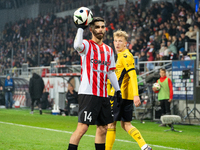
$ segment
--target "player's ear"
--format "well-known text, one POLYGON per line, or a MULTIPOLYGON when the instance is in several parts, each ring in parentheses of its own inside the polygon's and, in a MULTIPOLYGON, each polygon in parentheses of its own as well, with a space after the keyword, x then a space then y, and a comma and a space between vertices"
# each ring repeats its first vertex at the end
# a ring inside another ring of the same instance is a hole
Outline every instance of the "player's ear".
POLYGON ((124 47, 128 46, 127 45, 127 42, 125 42, 124 47))
POLYGON ((89 31, 92 32, 91 26, 90 28, 89 26, 89 31))

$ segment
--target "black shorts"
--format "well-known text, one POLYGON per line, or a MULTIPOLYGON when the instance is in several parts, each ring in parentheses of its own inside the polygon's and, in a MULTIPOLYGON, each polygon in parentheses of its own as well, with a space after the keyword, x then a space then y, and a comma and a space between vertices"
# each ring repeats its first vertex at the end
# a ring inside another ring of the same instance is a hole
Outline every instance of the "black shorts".
POLYGON ((122 105, 118 107, 117 106, 117 97, 114 96, 109 98, 112 100, 110 100, 112 112, 114 116, 114 121, 122 121, 127 122, 132 121, 133 105, 133 100, 129 100, 123 99, 122 105))
POLYGON ((113 118, 111 112, 111 108, 109 100, 109 98, 105 97, 100 97, 92 95, 88 95, 80 94, 78 97, 79 108, 78 117, 78 122, 83 123, 90 125, 106 125, 113 122, 113 118))

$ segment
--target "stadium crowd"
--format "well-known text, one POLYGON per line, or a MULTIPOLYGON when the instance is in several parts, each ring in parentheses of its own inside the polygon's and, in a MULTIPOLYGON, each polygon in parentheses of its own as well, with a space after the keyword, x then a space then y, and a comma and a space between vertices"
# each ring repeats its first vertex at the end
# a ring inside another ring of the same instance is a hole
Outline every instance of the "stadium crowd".
MULTIPOLYGON (((200 26, 200 7, 196 13, 186 2, 181 3, 179 0, 177 0, 174 6, 170 3, 166 2, 156 3, 152 3, 152 6, 141 11, 139 2, 132 3, 127 0, 124 5, 120 5, 118 10, 114 7, 109 8, 104 4, 96 4, 92 10, 94 16, 100 16, 106 19, 107 25, 104 42, 113 48, 113 31, 120 29, 125 30, 129 35, 129 43, 128 47, 133 55, 139 57, 140 61, 169 60, 174 60, 179 59, 180 52, 185 55, 185 42, 195 42, 196 38, 196 33, 199 32, 200 26)), ((0 63, 1 67, 6 68, 11 68, 11 61, 12 47, 13 49, 13 67, 20 68, 22 63, 27 62, 30 67, 37 66, 49 66, 51 61, 55 60, 62 64, 70 65, 73 64, 80 64, 80 58, 77 52, 73 48, 73 42, 76 31, 74 24, 73 26, 72 16, 67 16, 63 18, 56 17, 52 12, 44 16, 39 15, 37 18, 32 19, 26 18, 14 23, 7 23, 3 31, 3 40, 0 40, 0 52, 1 56, 0 63), (40 61, 38 65, 38 49, 40 49, 40 61), (25 47, 27 41, 27 50, 25 53, 25 47)), ((90 38, 91 34, 87 28, 84 32, 85 38, 90 38)), ((151 70, 154 66, 149 64, 148 69, 151 70)), ((62 0, 57 0, 58 2, 62 2, 62 0)))

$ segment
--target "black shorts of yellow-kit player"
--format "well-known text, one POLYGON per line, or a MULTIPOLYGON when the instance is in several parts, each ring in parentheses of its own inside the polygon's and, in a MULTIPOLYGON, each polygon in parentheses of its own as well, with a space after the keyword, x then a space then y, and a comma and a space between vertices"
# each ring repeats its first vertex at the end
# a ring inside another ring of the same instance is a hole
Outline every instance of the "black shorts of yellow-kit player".
POLYGON ((114 116, 114 121, 122 121, 127 122, 132 121, 133 104, 133 100, 129 100, 123 99, 123 101, 122 103, 118 108, 117 103, 117 98, 118 97, 114 96, 110 98, 110 101, 112 110, 113 118, 114 116), (113 108, 112 106, 113 104, 113 108))

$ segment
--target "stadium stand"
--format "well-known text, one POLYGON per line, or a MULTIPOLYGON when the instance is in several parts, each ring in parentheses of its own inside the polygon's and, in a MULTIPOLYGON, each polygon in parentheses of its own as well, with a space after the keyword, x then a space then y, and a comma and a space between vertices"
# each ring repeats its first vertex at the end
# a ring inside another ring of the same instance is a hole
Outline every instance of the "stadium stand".
MULTIPOLYGON (((152 5, 141 11, 139 2, 130 2, 126 0, 125 4, 119 5, 118 9, 110 6, 106 6, 106 2, 110 0, 102 0, 95 4, 92 10, 94 16, 101 16, 105 18, 107 23, 107 33, 104 42, 112 47, 113 47, 113 41, 112 37, 113 31, 120 29, 127 31, 129 35, 129 48, 132 54, 139 57, 140 61, 165 60, 172 60, 181 59, 181 55, 185 50, 185 42, 195 42, 196 33, 200 31, 200 7, 196 13, 187 2, 183 2, 177 1, 173 6, 171 3, 167 2, 152 3, 152 5)), ((40 66, 49 66, 51 61, 58 61, 58 65, 80 64, 80 58, 73 48, 73 42, 76 30, 72 22, 72 16, 65 16, 64 18, 58 17, 53 13, 51 12, 45 15, 39 15, 35 18, 25 18, 15 22, 5 24, 3 32, 3 37, 0 41, 0 54, 1 58, 0 61, 1 69, 7 68, 11 68, 11 61, 12 47, 13 49, 13 67, 20 68, 23 63, 28 63, 29 67, 40 66), (40 49, 40 56, 38 56, 38 49, 40 49), (27 45, 27 52, 25 50, 27 45)), ((72 0, 67 3, 63 0, 52 0, 51 3, 55 4, 59 12, 74 8, 72 7, 66 7, 72 4, 72 0)), ((8 1, 1 0, 0 3, 4 3, 3 8, 10 9, 16 6, 12 2, 12 0, 8 1), (8 2, 10 6, 6 6, 8 2)), ((90 38, 90 33, 88 29, 83 33, 86 38, 90 38)), ((91 0, 87 1, 87 5, 94 4, 95 1, 91 0)), ((190 50, 195 52, 195 47, 191 44, 190 50)), ((45 0, 41 0, 42 3, 48 3, 49 1, 45 0)), ((73 2, 80 2, 80 0, 74 0, 73 2)), ((79 5, 83 5, 82 1, 79 5)), ((147 69, 151 70, 151 66, 147 69)))

